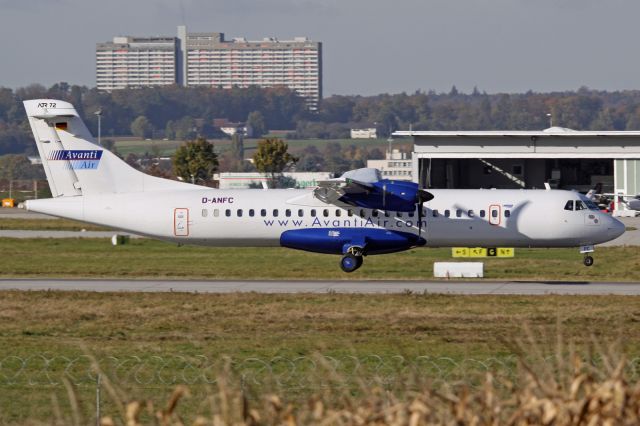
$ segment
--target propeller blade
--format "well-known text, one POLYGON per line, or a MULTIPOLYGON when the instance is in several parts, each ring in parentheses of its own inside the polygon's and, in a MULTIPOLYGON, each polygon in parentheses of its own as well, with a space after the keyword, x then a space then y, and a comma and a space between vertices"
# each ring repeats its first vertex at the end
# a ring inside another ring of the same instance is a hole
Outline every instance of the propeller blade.
POLYGON ((418 202, 423 203, 431 200, 435 197, 434 196, 433 194, 423 189, 419 189, 417 194, 418 202))
POLYGON ((418 207, 418 219, 419 225, 418 227, 419 231, 418 236, 421 237, 422 226, 423 212, 423 205, 424 203, 433 199, 434 195, 427 191, 423 189, 418 189, 416 196, 416 203, 418 207))
POLYGON ((419 204, 418 202, 418 219, 419 225, 418 227, 419 231, 418 235, 419 239, 421 237, 422 225, 423 207, 423 205, 421 201, 419 204))

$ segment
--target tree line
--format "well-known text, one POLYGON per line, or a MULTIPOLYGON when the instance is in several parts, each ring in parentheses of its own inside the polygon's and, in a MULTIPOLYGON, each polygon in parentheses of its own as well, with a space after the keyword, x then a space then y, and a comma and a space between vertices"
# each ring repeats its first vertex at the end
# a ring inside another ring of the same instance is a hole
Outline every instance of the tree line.
POLYGON ((625 91, 609 92, 592 90, 583 87, 576 91, 544 93, 529 92, 518 94, 487 94, 476 89, 470 94, 461 93, 454 87, 447 93, 417 91, 412 94, 382 94, 374 96, 350 96, 336 95, 323 99, 318 111, 308 111, 303 100, 295 92, 283 87, 234 89, 166 87, 117 90, 109 93, 82 86, 60 83, 47 88, 38 84, 14 90, 0 87, 0 153, 34 153, 34 148, 21 100, 38 98, 57 98, 73 103, 93 133, 97 133, 97 110, 102 111, 102 133, 103 137, 133 135, 141 137, 190 140, 200 136, 211 138, 222 136, 212 123, 216 117, 235 122, 247 122, 257 130, 257 137, 271 130, 291 130, 288 137, 329 139, 348 138, 350 128, 377 127, 379 135, 385 137, 397 129, 432 130, 529 130, 546 128, 551 124, 581 130, 640 130, 640 91, 625 91))

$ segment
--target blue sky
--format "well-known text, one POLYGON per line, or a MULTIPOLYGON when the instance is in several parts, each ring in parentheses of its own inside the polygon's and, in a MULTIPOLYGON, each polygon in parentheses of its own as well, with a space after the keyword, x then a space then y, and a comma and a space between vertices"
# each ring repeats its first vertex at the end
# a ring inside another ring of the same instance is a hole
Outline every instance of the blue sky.
POLYGON ((490 93, 507 92, 574 90, 582 86, 603 90, 640 89, 640 24, 640 2, 629 0, 370 0, 239 0, 227 1, 193 0, 0 0, 0 86, 17 87, 37 82, 47 85, 60 81, 94 86, 95 82, 94 60, 95 43, 109 40, 115 35, 175 35, 177 26, 184 21, 190 31, 223 31, 229 38, 243 36, 254 39, 272 35, 281 39, 304 36, 324 43, 324 94, 371 94, 421 90, 448 91, 454 83, 461 91, 470 92, 475 86, 490 93))

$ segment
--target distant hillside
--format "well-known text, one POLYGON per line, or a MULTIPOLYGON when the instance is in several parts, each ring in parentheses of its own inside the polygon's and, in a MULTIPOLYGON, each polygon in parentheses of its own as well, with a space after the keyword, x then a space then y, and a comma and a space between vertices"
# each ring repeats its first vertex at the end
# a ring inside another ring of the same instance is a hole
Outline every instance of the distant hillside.
POLYGON ((303 99, 285 87, 265 89, 258 88, 234 89, 168 87, 120 90, 109 93, 86 87, 60 83, 48 88, 38 85, 16 89, 0 88, 0 153, 32 153, 34 149, 21 100, 37 98, 57 98, 72 102, 93 132, 97 133, 97 111, 102 110, 102 137, 130 135, 160 139, 190 139, 199 134, 209 137, 220 137, 220 131, 213 126, 213 119, 223 118, 233 122, 257 120, 264 131, 271 129, 296 129, 290 136, 297 139, 313 138, 326 139, 347 138, 351 127, 377 127, 379 136, 385 137, 391 132, 398 129, 433 130, 541 129, 549 127, 551 117, 554 125, 582 130, 588 129, 609 130, 640 130, 640 91, 604 92, 582 88, 576 91, 546 93, 488 94, 475 90, 470 94, 459 93, 454 86, 449 93, 421 92, 367 96, 333 96, 323 100, 319 111, 314 113, 307 110, 303 99))

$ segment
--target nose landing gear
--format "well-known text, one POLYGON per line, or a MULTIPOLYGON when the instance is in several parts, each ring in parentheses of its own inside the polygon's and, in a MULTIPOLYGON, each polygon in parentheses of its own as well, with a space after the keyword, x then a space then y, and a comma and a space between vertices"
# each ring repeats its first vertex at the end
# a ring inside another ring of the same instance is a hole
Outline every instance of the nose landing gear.
POLYGON ((582 246, 580 249, 580 253, 584 255, 583 264, 588 267, 592 266, 594 262, 594 261, 593 257, 589 254, 594 252, 594 246, 592 245, 588 245, 586 246, 582 246))

